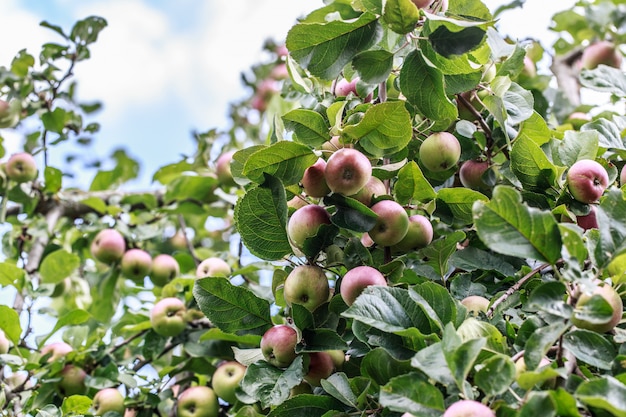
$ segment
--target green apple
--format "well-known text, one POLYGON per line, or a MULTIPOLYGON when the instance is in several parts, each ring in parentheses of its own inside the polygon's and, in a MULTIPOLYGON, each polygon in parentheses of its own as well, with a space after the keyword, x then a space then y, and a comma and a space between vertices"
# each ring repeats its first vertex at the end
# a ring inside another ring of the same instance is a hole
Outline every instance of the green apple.
POLYGON ((307 168, 304 172, 301 182, 305 194, 311 197, 320 198, 325 196, 330 193, 330 189, 327 184, 325 176, 326 161, 320 157, 315 163, 307 168))
POLYGON ((609 184, 609 178, 606 169, 599 163, 594 160, 588 159, 582 159, 575 162, 568 170, 566 174, 566 179, 568 188, 573 198, 580 202, 588 204, 596 202, 603 194, 609 184))
POLYGON ((300 265, 293 269, 285 279, 283 292, 285 301, 288 305, 299 304, 312 311, 324 303, 328 301, 330 293, 328 280, 323 269, 317 266, 311 265, 300 265))
POLYGON ((348 196, 356 194, 362 188, 367 184, 372 175, 372 168, 370 160, 364 154, 357 150, 352 148, 341 148, 336 151, 328 158, 325 171, 325 176, 327 184, 332 192, 342 194, 348 196))
POLYGON ((5 167, 5 171, 9 179, 19 183, 28 182, 35 180, 38 174, 38 170, 36 162, 34 158, 30 153, 24 152, 12 154, 6 163, 5 167))
POLYGON ((9 351, 11 344, 10 340, 7 337, 3 330, 0 330, 0 354, 5 354, 9 351))
POLYGON ((422 164, 429 170, 433 172, 440 172, 445 171, 455 166, 460 158, 461 152, 461 147, 459 141, 453 134, 444 131, 431 134, 423 141, 419 149, 419 158, 422 164))
POLYGON ((176 336, 183 332, 187 325, 185 318, 186 307, 182 300, 174 297, 167 297, 158 301, 152 308, 150 314, 150 319, 153 330, 161 336, 170 337, 176 336))
POLYGON ((417 249, 423 248, 429 245, 432 241, 434 233, 433 227, 429 219, 425 216, 419 214, 415 214, 408 217, 409 223, 407 233, 403 239, 392 247, 394 252, 408 252, 417 249))
POLYGON ((378 177, 372 176, 366 184, 355 194, 349 197, 354 198, 360 202, 365 205, 370 206, 374 197, 377 197, 388 194, 387 188, 384 182, 380 179, 378 177))
POLYGON ((287 235, 292 246, 300 251, 304 246, 306 239, 316 235, 321 225, 326 224, 331 224, 330 216, 327 210, 322 206, 315 204, 308 204, 294 212, 289 219, 287 227, 287 235))
POLYGON ((392 246, 398 244, 407 235, 409 228, 409 217, 405 209, 398 203, 392 200, 382 200, 372 205, 371 210, 378 216, 374 227, 368 233, 371 239, 377 244, 383 246, 392 246))
POLYGON ((220 258, 216 257, 209 257, 201 262, 198 266, 196 270, 196 277, 227 277, 231 275, 232 271, 230 266, 227 262, 220 258))
POLYGON ((370 266, 361 265, 351 269, 344 275, 340 282, 340 293, 342 298, 347 305, 350 307, 365 288, 371 285, 377 285, 386 286, 387 282, 385 276, 376 269, 370 266))
POLYGON ((85 394, 87 388, 85 384, 86 372, 81 368, 72 364, 68 364, 61 370, 61 378, 57 385, 57 389, 62 396, 80 395, 85 394))
POLYGON ((479 314, 480 312, 485 313, 487 312, 489 307, 490 301, 486 298, 482 296, 475 295, 471 295, 466 297, 461 300, 461 304, 466 307, 469 313, 475 316, 479 314))
POLYGON ((111 264, 120 260, 126 251, 126 243, 121 233, 114 229, 103 229, 95 236, 91 243, 90 250, 93 257, 99 261, 107 264, 111 264))
POLYGON ((41 349, 41 353, 42 357, 44 357, 51 355, 47 358, 47 362, 53 362, 65 357, 68 354, 73 351, 72 346, 64 342, 54 342, 45 346, 41 349))
POLYGON ((485 405, 477 401, 471 400, 459 400, 448 407, 442 417, 496 417, 495 412, 485 405))
POLYGON ((150 274, 150 278, 153 284, 157 286, 164 286, 173 279, 180 275, 180 267, 176 259, 172 256, 168 254, 159 254, 152 259, 152 266, 150 274))
POLYGON ((177 398, 176 415, 178 417, 218 417, 219 413, 219 401, 217 396, 213 390, 206 386, 192 386, 183 391, 177 398))
POLYGON ((263 335, 261 339, 260 346, 261 351, 266 361, 275 366, 281 368, 285 368, 289 366, 297 356, 295 349, 298 342, 298 333, 293 327, 283 324, 278 324, 268 329, 263 335))
POLYGON ((121 271, 124 276, 136 282, 143 283, 143 279, 150 273, 152 266, 152 258, 149 253, 141 249, 134 248, 126 251, 122 257, 120 265, 121 271))
POLYGON ((335 366, 332 358, 330 354, 324 351, 319 352, 312 352, 308 354, 309 363, 307 372, 304 377, 304 380, 313 386, 321 386, 321 379, 327 379, 335 370, 335 366))
POLYGON ((237 402, 236 392, 240 382, 243 378, 246 372, 246 366, 236 361, 227 361, 220 364, 212 375, 211 384, 214 391, 217 396, 230 404, 237 402))
POLYGON ((124 398, 120 391, 114 388, 105 388, 100 390, 94 395, 92 405, 94 415, 101 416, 108 412, 116 412, 123 415, 125 411, 124 398))
POLYGON ((592 292, 585 292, 581 293, 576 302, 575 309, 582 309, 593 297, 600 296, 608 303, 612 310, 612 316, 610 320, 604 323, 596 323, 581 317, 577 317, 575 313, 571 320, 574 325, 580 328, 602 333, 611 331, 621 320, 623 312, 623 303, 617 291, 609 284, 600 281, 592 292))

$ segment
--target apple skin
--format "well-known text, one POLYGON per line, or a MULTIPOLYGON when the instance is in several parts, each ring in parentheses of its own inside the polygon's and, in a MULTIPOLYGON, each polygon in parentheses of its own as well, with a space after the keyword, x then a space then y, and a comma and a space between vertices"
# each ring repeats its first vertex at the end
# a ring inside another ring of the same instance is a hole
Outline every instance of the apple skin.
POLYGON ((471 400, 461 400, 454 403, 447 408, 442 417, 494 417, 496 416, 495 412, 485 405, 477 401, 471 400))
MULTIPOLYGON (((361 80, 358 76, 349 81, 344 78, 337 81, 335 85, 334 92, 337 97, 345 97, 352 93, 353 95, 358 97, 359 95, 357 91, 357 83, 361 80)), ((371 93, 364 98, 363 102, 370 102, 373 97, 371 93)))
POLYGON ((240 382, 243 378, 246 372, 246 366, 236 361, 226 361, 219 365, 213 374, 211 381, 213 390, 218 397, 230 404, 236 403, 237 399, 236 394, 235 394, 240 382))
POLYGON ((3 332, 5 331, 0 330, 0 354, 5 354, 9 351, 11 344, 10 340, 5 336, 7 335, 3 332))
POLYGON ((67 396, 84 394, 86 391, 85 379, 87 374, 82 368, 68 363, 61 372, 61 379, 56 386, 62 396, 67 396))
POLYGON ((577 216, 576 219, 577 224, 584 230, 594 229, 598 229, 598 223, 596 213, 596 207, 590 204, 590 210, 589 214, 585 215, 577 216))
POLYGON ((231 275, 232 271, 230 265, 222 259, 217 257, 209 257, 201 262, 198 266, 196 270, 196 277, 227 277, 231 275))
POLYGON ((398 244, 407 235, 409 227, 409 217, 405 209, 398 203, 392 200, 381 200, 372 206, 371 210, 376 213, 378 217, 375 225, 368 233, 370 237, 376 244, 384 246, 392 246, 398 244))
POLYGON ((29 182, 35 180, 38 174, 38 170, 36 162, 34 158, 30 153, 25 152, 21 152, 12 155, 6 162, 5 171, 9 179, 19 183, 29 182))
POLYGON ((215 167, 217 178, 219 182, 222 186, 232 186, 236 185, 231 170, 230 165, 233 156, 236 151, 235 150, 231 150, 223 153, 216 159, 215 167))
POLYGON ((124 414, 125 409, 124 402, 124 398, 120 391, 114 388, 105 388, 100 390, 94 395, 92 404, 94 415, 101 416, 110 411, 119 413, 120 414, 124 414))
POLYGON ((425 167, 432 172, 440 172, 448 170, 457 164, 461 154, 461 147, 457 138, 449 132, 438 132, 430 135, 424 140, 419 149, 419 156, 420 160, 425 167))
POLYGON ((331 139, 323 143, 321 147, 323 152, 324 151, 330 153, 332 153, 339 149, 346 147, 341 141, 341 140, 340 136, 335 135, 337 136, 332 136, 331 139))
POLYGON ((150 278, 153 284, 161 287, 165 285, 180 274, 180 266, 174 257, 168 254, 159 254, 152 259, 152 266, 150 274, 150 278))
POLYGON ((206 386, 193 386, 185 390, 178 396, 176 414, 177 417, 218 417, 219 413, 219 400, 213 389, 206 386))
POLYGON ((316 163, 306 169, 304 173, 301 181, 305 194, 311 197, 320 198, 325 196, 331 192, 326 181, 325 176, 326 161, 320 157, 316 162, 316 163))
POLYGON ((288 305, 299 304, 311 311, 313 311, 328 300, 330 293, 328 280, 323 269, 317 266, 309 265, 300 265, 292 270, 285 280, 283 292, 285 301, 288 305))
POLYGON ((567 171, 566 178, 568 188, 573 198, 580 202, 589 204, 597 202, 608 186, 609 182, 608 174, 604 167, 599 163, 593 160, 587 159, 577 160, 567 171))
POLYGON ((419 214, 415 214, 410 216, 409 217, 409 223, 407 233, 403 239, 392 247, 394 252, 408 252, 412 250, 424 248, 432 242, 434 234, 433 226, 427 217, 419 214))
POLYGON ((281 368, 285 368, 289 366, 297 356, 295 349, 298 342, 298 333, 293 327, 283 324, 278 324, 268 329, 261 338, 260 348, 266 361, 275 366, 281 368))
POLYGON ((461 300, 461 304, 466 307, 469 313, 476 316, 481 312, 486 313, 488 310, 490 302, 488 299, 482 296, 474 295, 470 295, 461 300))
POLYGON ((309 362, 308 370, 304 377, 304 380, 313 386, 321 386, 321 379, 327 379, 335 370, 335 366, 331 355, 326 352, 322 351, 320 352, 312 352, 308 354, 309 362))
POLYGON ((620 181, 620 183, 619 181, 620 186, 624 186, 626 183, 626 165, 624 165, 620 171, 620 178, 619 176, 620 181))
POLYGON ((120 260, 126 251, 126 243, 121 233, 114 229, 103 229, 96 235, 91 244, 90 249, 92 256, 99 261, 109 265, 120 260))
POLYGON ((287 227, 287 234, 290 242, 296 249, 302 249, 306 239, 316 235, 321 225, 326 224, 331 224, 330 216, 327 210, 322 206, 314 204, 308 204, 294 212, 289 219, 287 227))
POLYGON ((357 199, 359 201, 363 204, 369 207, 371 204, 374 197, 382 196, 387 194, 387 188, 382 180, 372 175, 368 182, 355 194, 349 197, 357 199))
POLYGON ((490 166, 488 161, 468 160, 463 162, 459 170, 459 180, 464 187, 478 191, 488 189, 488 185, 482 180, 482 175, 488 170, 490 166))
POLYGON ((122 257, 120 266, 122 274, 126 277, 136 282, 143 282, 143 278, 150 273, 152 266, 152 258, 150 254, 142 249, 135 248, 126 251, 122 257))
POLYGON ((305 206, 309 204, 308 203, 306 199, 306 196, 302 194, 303 195, 296 195, 289 200, 287 202, 287 207, 291 209, 296 210, 305 206))
POLYGON ((341 148, 333 153, 328 159, 325 171, 325 177, 329 187, 332 192, 342 194, 348 196, 355 194, 365 186, 372 176, 372 168, 371 163, 368 158, 364 154, 357 150, 352 148, 341 148))
POLYGON ((589 45, 583 52, 580 61, 581 69, 594 69, 603 64, 615 68, 620 68, 623 60, 621 53, 613 43, 608 41, 601 41, 589 45))
POLYGON ((605 333, 610 331, 621 321, 624 305, 619 295, 615 289, 606 283, 599 283, 592 293, 582 293, 578 298, 576 304, 576 308, 581 308, 595 295, 600 295, 607 301, 612 308, 613 312, 612 318, 609 322, 601 324, 591 323, 573 316, 571 320, 573 324, 579 328, 590 330, 599 333, 605 333))
POLYGON ((421 9, 429 7, 434 1, 435 0, 411 0, 414 5, 418 8, 421 9))
POLYGON ((361 265, 351 269, 345 274, 341 280, 340 287, 340 293, 342 298, 347 305, 350 307, 365 288, 371 285, 376 285, 387 286, 387 282, 385 276, 376 269, 370 266, 361 265))
POLYGON ((42 357, 51 354, 47 361, 49 363, 54 362, 64 357, 69 353, 73 351, 73 347, 64 342, 54 342, 45 346, 41 349, 41 353, 42 357))
POLYGON ((154 331, 161 336, 170 337, 176 336, 183 332, 187 325, 185 319, 186 307, 182 300, 174 297, 167 297, 158 301, 151 310, 150 315, 150 320, 154 331))

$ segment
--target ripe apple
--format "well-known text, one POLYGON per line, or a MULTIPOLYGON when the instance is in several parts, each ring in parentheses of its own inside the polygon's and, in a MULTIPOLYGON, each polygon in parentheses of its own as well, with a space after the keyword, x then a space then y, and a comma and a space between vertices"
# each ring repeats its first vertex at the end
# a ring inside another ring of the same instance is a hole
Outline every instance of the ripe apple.
POLYGON ((376 244, 384 246, 392 246, 397 244, 407 235, 409 227, 409 217, 405 209, 398 203, 392 200, 381 200, 372 206, 371 210, 377 214, 377 220, 375 225, 368 233, 370 237, 376 244))
POLYGON ((302 249, 306 239, 316 235, 321 225, 326 224, 331 224, 330 216, 327 210, 322 206, 314 204, 309 204, 296 210, 289 219, 287 227, 287 234, 292 245, 298 249, 302 249))
POLYGON ((354 198, 359 201, 365 205, 370 206, 373 198, 376 197, 388 194, 386 185, 382 180, 372 175, 368 182, 355 194, 349 197, 354 198))
POLYGON ((126 251, 126 243, 121 233, 114 229, 103 229, 96 235, 91 244, 90 248, 92 256, 96 259, 107 264, 111 264, 120 260, 126 251))
POLYGON ((236 185, 231 171, 230 164, 233 156, 236 151, 235 150, 231 150, 223 153, 218 157, 215 164, 215 168, 217 177, 220 184, 224 186, 232 186, 236 185))
POLYGON ((376 269, 370 266, 361 265, 351 269, 342 277, 340 284, 340 293, 342 298, 347 305, 350 307, 365 288, 371 285, 377 285, 386 286, 387 282, 385 276, 376 269))
POLYGON ((615 68, 620 68, 622 61, 622 55, 616 45, 608 41, 600 41, 591 44, 583 51, 580 62, 581 68, 586 69, 594 69, 603 64, 615 68))
POLYGON ((177 402, 177 417, 218 417, 219 413, 219 401, 214 391, 210 388, 206 386, 193 386, 183 391, 178 397, 177 402))
POLYGON ((152 258, 150 254, 142 249, 135 248, 126 251, 122 257, 120 266, 122 274, 126 277, 137 282, 143 282, 143 278, 150 273, 152 266, 152 258))
POLYGON ((357 150, 352 148, 341 148, 333 153, 328 159, 325 171, 325 177, 328 185, 331 191, 348 196, 355 194, 366 185, 372 175, 372 166, 370 161, 364 154, 357 150))
POLYGON ((304 377, 304 380, 313 386, 319 386, 321 385, 320 381, 327 378, 334 372, 335 368, 333 360, 329 353, 323 351, 319 352, 312 352, 308 354, 309 360, 308 370, 304 377))
POLYGON ((301 181, 305 194, 309 195, 310 197, 319 198, 323 197, 330 193, 330 188, 329 188, 325 178, 326 161, 320 157, 316 162, 316 163, 306 169, 304 173, 301 181))
POLYGON ((482 296, 474 295, 470 295, 461 300, 461 304, 466 307, 469 313, 475 316, 481 312, 486 313, 488 310, 490 302, 488 299, 482 296))
POLYGON ((37 178, 38 170, 36 162, 34 158, 30 153, 25 152, 21 152, 12 155, 5 164, 5 171, 9 179, 19 183, 32 181, 37 178))
POLYGON ((216 257, 209 257, 201 262, 198 266, 196 270, 196 277, 229 277, 232 271, 230 266, 227 262, 220 258, 216 257))
POLYGON ((463 162, 459 170, 459 178, 462 185, 467 188, 480 191, 480 190, 484 190, 489 188, 487 184, 483 181, 482 176, 489 168, 489 161, 468 160, 463 162))
POLYGON ((180 275, 180 266, 174 257, 168 254, 159 254, 152 259, 152 266, 150 274, 150 278, 153 284, 157 286, 163 286, 173 279, 180 275))
POLYGON ((418 214, 409 216, 409 223, 407 232, 404 238, 399 242, 393 246, 393 250, 397 252, 405 252, 426 247, 431 243, 434 235, 433 227, 429 219, 425 216, 418 214))
POLYGON ((64 342, 54 342, 47 345, 42 348, 41 353, 42 357, 44 357, 49 354, 51 355, 47 358, 47 362, 53 362, 58 360, 64 357, 73 350, 72 346, 64 342))
POLYGON ((609 180, 608 174, 604 167, 599 163, 590 159, 582 159, 577 161, 571 166, 567 172, 566 177, 568 188, 573 198, 578 201, 587 204, 596 202, 602 195, 608 186, 609 180))
POLYGON ((285 280, 283 292, 285 301, 288 305, 299 304, 312 311, 328 300, 330 293, 328 280, 323 269, 317 266, 311 265, 300 265, 292 270, 285 280))
POLYGON ((417 8, 422 9, 429 7, 433 2, 435 0, 411 0, 412 2, 417 8))
POLYGON ((187 324, 185 320, 186 307, 182 300, 174 297, 167 297, 158 301, 151 309, 150 318, 153 330, 158 334, 165 337, 176 336, 184 331, 187 324))
POLYGON ((92 406, 94 415, 101 416, 108 412, 116 412, 123 415, 125 410, 124 402, 124 398, 120 391, 114 388, 105 388, 98 391, 94 396, 92 406))
POLYGON ((216 395, 223 400, 231 404, 235 403, 237 400, 236 394, 235 394, 240 382, 243 378, 246 372, 246 366, 236 361, 226 361, 218 366, 213 375, 211 381, 212 387, 216 395))
POLYGON ((5 331, 0 330, 0 354, 5 354, 9 351, 11 343, 4 332, 5 331))
POLYGON ((440 172, 445 171, 456 165, 460 157, 461 151, 461 147, 459 141, 453 134, 444 131, 431 134, 424 140, 419 149, 419 158, 423 165, 429 170, 435 172, 440 172))
POLYGON ((67 396, 84 394, 86 391, 85 379, 87 374, 82 368, 68 363, 61 372, 61 378, 57 385, 58 390, 63 396, 67 396))
POLYGON ((576 217, 576 222, 583 230, 587 230, 595 228, 596 230, 598 227, 598 223, 596 213, 596 208, 594 205, 590 205, 590 212, 585 215, 580 215, 576 217))
POLYGON ((471 400, 461 400, 454 403, 447 408, 442 417, 494 417, 496 416, 495 412, 485 405, 477 401, 471 400))
POLYGON ((582 318, 579 318, 574 315, 571 320, 574 325, 580 328, 590 330, 599 333, 604 333, 612 330, 621 320, 623 311, 623 303, 617 291, 611 286, 603 282, 599 282, 595 289, 591 292, 584 292, 579 296, 575 306, 576 309, 580 309, 586 305, 594 295, 598 295, 604 298, 612 308, 613 313, 611 318, 608 322, 599 324, 591 322, 582 318))
POLYGON ((285 368, 289 366, 297 356, 295 349, 298 342, 298 336, 297 332, 293 327, 283 324, 278 324, 268 329, 262 336, 260 344, 260 348, 266 361, 275 366, 281 368, 285 368))

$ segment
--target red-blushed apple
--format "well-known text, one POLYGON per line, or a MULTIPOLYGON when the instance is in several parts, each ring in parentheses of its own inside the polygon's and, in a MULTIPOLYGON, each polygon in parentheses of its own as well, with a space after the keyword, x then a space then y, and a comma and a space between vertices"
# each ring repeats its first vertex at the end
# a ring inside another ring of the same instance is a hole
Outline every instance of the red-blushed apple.
POLYGON ((94 395, 92 405, 94 415, 101 416, 108 412, 116 412, 123 415, 125 410, 124 401, 124 397, 118 389, 114 388, 103 388, 94 395))
POLYGON ((599 333, 605 333, 611 331, 620 321, 622 317, 624 307, 621 298, 615 289, 609 284, 602 282, 598 282, 598 284, 592 292, 583 292, 579 295, 575 305, 575 310, 580 310, 591 300, 593 296, 601 296, 609 304, 612 310, 612 317, 606 323, 595 323, 583 317, 578 317, 574 314, 571 320, 573 324, 579 328, 590 330, 599 333))
MULTIPOLYGON (((337 81, 334 88, 334 94, 338 97, 345 97, 352 93, 355 96, 359 97, 357 90, 357 85, 360 80, 358 76, 349 81, 344 78, 337 81)), ((370 102, 372 98, 372 93, 370 93, 362 100, 365 102, 370 102)))
POLYGON ((461 300, 461 304, 466 307, 469 313, 475 316, 479 314, 480 312, 485 313, 487 312, 489 307, 490 301, 486 298, 482 296, 475 295, 471 295, 466 297, 461 300))
POLYGON ((330 293, 328 279, 323 269, 314 265, 300 265, 293 269, 285 279, 283 292, 285 301, 288 305, 299 304, 303 306, 310 311, 314 311, 319 306, 328 301, 330 293))
POLYGON ((99 261, 107 264, 111 264, 120 260, 126 251, 126 243, 121 233, 114 229, 102 229, 93 239, 90 248, 92 256, 99 261))
POLYGON ((9 179, 18 183, 22 183, 32 181, 36 179, 38 174, 38 170, 36 162, 34 158, 30 153, 24 152, 16 153, 10 156, 5 166, 5 171, 9 179))
POLYGON ((495 412, 485 405, 477 401, 471 400, 459 400, 448 407, 442 417, 496 417, 495 412))
POLYGON ((573 198, 580 202, 589 204, 597 202, 608 186, 609 182, 608 174, 605 168, 599 163, 594 160, 588 159, 582 159, 577 161, 571 166, 567 172, 566 177, 568 188, 573 198))
POLYGON ((50 355, 47 360, 48 363, 53 362, 58 360, 64 357, 69 353, 73 351, 72 346, 65 342, 54 342, 42 347, 41 352, 42 357, 47 357, 45 356, 50 355))
POLYGON ((276 80, 280 80, 287 79, 289 76, 289 72, 286 64, 284 63, 278 63, 270 72, 269 77, 276 80))
POLYGON ((308 354, 309 361, 308 370, 304 377, 304 380, 313 386, 321 386, 321 379, 327 379, 335 370, 334 362, 330 354, 324 351, 319 352, 312 352, 308 354))
POLYGON ((419 149, 419 158, 423 165, 429 170, 435 172, 440 172, 448 170, 456 165, 461 155, 461 147, 459 141, 452 133, 445 132, 437 132, 430 135, 424 140, 419 149))
POLYGON ((247 367, 236 361, 227 361, 220 364, 212 375, 211 382, 212 387, 216 395, 223 400, 231 404, 235 403, 237 401, 236 392, 240 382, 243 378, 246 372, 247 367))
POLYGON ((303 195, 294 195, 291 199, 287 201, 287 207, 291 209, 296 210, 305 206, 309 204, 306 199, 306 195, 302 194, 303 195))
POLYGON ((333 153, 328 159, 325 171, 325 176, 327 184, 332 192, 342 194, 348 196, 355 194, 366 185, 372 175, 372 166, 370 161, 364 154, 357 150, 352 148, 341 148, 333 153))
POLYGON ((590 205, 590 210, 589 214, 576 216, 576 222, 583 230, 596 229, 598 228, 598 223, 596 213, 596 208, 594 205, 590 205))
POLYGON ((180 275, 180 267, 177 260, 172 256, 168 254, 159 254, 153 258, 151 271, 149 276, 153 284, 161 287, 165 285, 173 279, 180 275))
POLYGON ((298 334, 295 328, 284 324, 277 324, 266 330, 261 339, 260 346, 261 351, 266 361, 275 366, 281 368, 285 368, 289 366, 297 356, 295 349, 298 342, 298 334))
POLYGON ((252 107, 256 110, 260 112, 264 112, 267 108, 267 106, 273 95, 280 91, 277 81, 273 79, 270 78, 262 80, 257 87, 251 103, 252 107))
POLYGON ((192 386, 183 391, 177 398, 176 415, 178 417, 218 417, 219 413, 219 400, 212 388, 205 386, 192 386))
POLYGON ((340 283, 340 293, 342 298, 347 305, 350 307, 365 288, 371 285, 387 286, 387 282, 385 276, 376 269, 370 266, 361 265, 353 268, 346 272, 340 283))
POLYGON ((177 250, 186 250, 188 241, 187 238, 185 231, 181 229, 179 229, 169 238, 169 242, 174 249, 177 250))
POLYGON ((196 277, 227 277, 231 275, 232 271, 231 267, 227 262, 220 258, 216 257, 209 257, 201 262, 198 266, 196 270, 196 277))
POLYGON ((218 181, 222 186, 232 186, 237 185, 233 178, 230 165, 233 156, 236 151, 235 150, 231 150, 223 153, 218 157, 215 164, 215 168, 218 181))
POLYGON ((600 41, 591 44, 583 50, 580 60, 581 69, 595 69, 601 64, 616 68, 620 68, 622 63, 623 58, 621 53, 615 44, 609 41, 600 41))
POLYGON ((311 197, 320 198, 325 196, 331 192, 326 181, 325 176, 326 161, 320 157, 316 162, 316 163, 306 169, 303 175, 301 182, 305 194, 311 197))
POLYGON ((409 216, 409 223, 407 232, 404 238, 392 247, 394 252, 408 252, 412 250, 424 248, 430 244, 433 240, 434 232, 432 224, 426 216, 418 214, 409 216))
POLYGON ((0 330, 0 354, 4 354, 8 353, 9 349, 10 349, 11 343, 10 341, 4 332, 5 331, 0 330))
POLYGON ((150 273, 152 266, 152 258, 149 253, 141 249, 134 248, 126 251, 122 257, 120 265, 121 272, 125 277, 137 282, 143 282, 143 278, 150 273))
POLYGON ((388 194, 386 185, 382 180, 377 177, 372 176, 366 184, 355 194, 349 197, 354 198, 359 201, 365 205, 370 206, 374 197, 377 197, 388 194))
POLYGON ((279 57, 283 58, 287 56, 288 54, 288 50, 284 44, 283 44, 276 46, 275 51, 275 52, 278 56, 279 57))
POLYGON ((287 233, 289 240, 293 247, 300 250, 303 248, 306 239, 316 235, 321 225, 326 224, 331 224, 330 214, 324 207, 314 204, 309 204, 296 210, 289 219, 287 227, 287 233))
POLYGON ((61 378, 57 385, 57 389, 62 396, 81 395, 85 393, 87 388, 85 384, 85 380, 87 375, 84 369, 72 364, 65 365, 60 374, 61 378))
POLYGON ((619 183, 622 188, 626 183, 626 165, 624 165, 620 171, 619 183))
POLYGON ((392 246, 397 244, 405 237, 408 232, 409 226, 409 217, 405 209, 398 203, 392 200, 382 200, 372 205, 371 210, 378 215, 375 226, 367 232, 371 238, 376 244, 384 246, 392 246))
POLYGON ((170 337, 176 336, 183 332, 187 325, 185 318, 186 307, 183 301, 174 297, 167 297, 158 301, 152 308, 150 314, 150 319, 153 330, 161 336, 170 337))
POLYGON ((332 360, 334 365, 334 369, 336 370, 340 370, 343 366, 347 359, 346 357, 346 353, 342 350, 337 349, 335 350, 330 350, 326 351, 331 357, 332 360))
POLYGON ((459 171, 459 179, 462 185, 467 188, 480 191, 480 190, 484 190, 489 188, 482 178, 483 174, 488 170, 490 166, 488 161, 468 160, 461 164, 459 171))

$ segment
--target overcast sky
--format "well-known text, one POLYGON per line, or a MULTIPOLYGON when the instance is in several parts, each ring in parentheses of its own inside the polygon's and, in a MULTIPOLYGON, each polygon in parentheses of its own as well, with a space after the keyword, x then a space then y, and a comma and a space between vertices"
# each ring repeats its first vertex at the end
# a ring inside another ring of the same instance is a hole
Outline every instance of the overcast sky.
MULTIPOLYGON (((282 40, 297 18, 323 5, 323 0, 175 0, 49 0, 41 1, 19 0, 1 0, 0 5, 0 65, 8 65, 15 54, 23 47, 36 56, 42 43, 62 41, 55 33, 39 26, 42 19, 68 30, 75 21, 93 15, 104 17, 109 23, 92 49, 92 58, 77 66, 78 94, 81 99, 103 101, 104 109, 96 117, 103 124, 93 150, 100 156, 108 156, 114 148, 123 147, 142 162, 141 176, 136 186, 148 185, 155 170, 162 165, 178 161, 181 155, 193 152, 190 132, 228 127, 228 104, 246 96, 247 92, 241 83, 240 74, 263 59, 261 48, 266 39, 282 40)), ((499 25, 502 32, 517 38, 538 36, 550 41, 553 35, 546 30, 555 11, 572 7, 574 0, 527 0, 524 8, 505 13, 499 25)), ((12 151, 19 146, 20 137, 3 132, 8 150, 12 151)), ((52 164, 61 165, 64 152, 63 148, 51 156, 52 164)), ((491 11, 507 1, 485 0, 491 11)))

